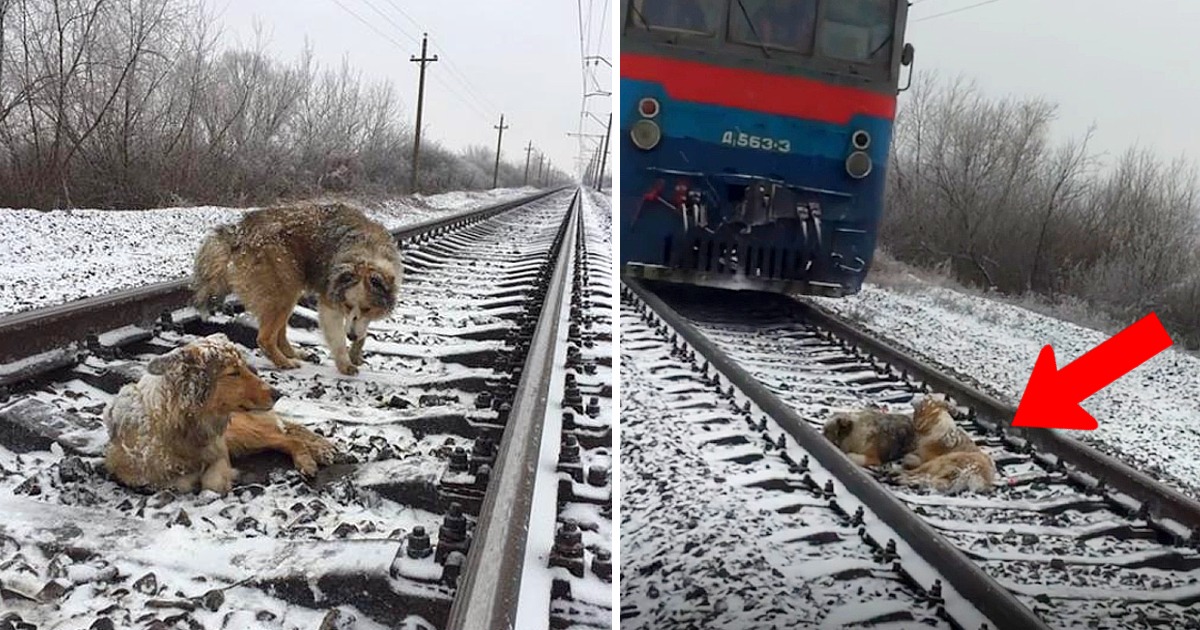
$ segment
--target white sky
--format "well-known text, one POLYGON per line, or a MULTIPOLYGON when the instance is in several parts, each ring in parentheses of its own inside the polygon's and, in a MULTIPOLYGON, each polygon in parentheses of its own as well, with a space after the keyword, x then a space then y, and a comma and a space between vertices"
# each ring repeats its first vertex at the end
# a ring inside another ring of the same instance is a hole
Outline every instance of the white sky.
POLYGON ((990 96, 1019 95, 1042 96, 1060 105, 1055 131, 1062 137, 1082 135, 1093 121, 1098 125, 1092 149, 1114 155, 1135 144, 1153 149, 1165 159, 1183 155, 1200 162, 1200 124, 1194 121, 1200 113, 1200 74, 1193 69, 1200 58, 1200 0, 995 0, 981 7, 964 9, 983 0, 913 0, 907 41, 916 47, 916 73, 935 69, 945 76, 961 75, 975 80, 990 96), (918 20, 962 8, 961 12, 922 21, 918 20))
MULTIPOLYGON (((598 0, 336 0, 208 0, 225 32, 227 42, 253 43, 253 20, 258 19, 264 27, 273 56, 295 60, 308 37, 318 61, 325 66, 338 66, 344 56, 368 78, 391 78, 395 84, 408 124, 415 123, 418 65, 409 59, 419 54, 421 31, 430 33, 430 54, 437 54, 440 60, 428 65, 424 111, 424 136, 455 150, 477 143, 494 148, 500 113, 506 114, 502 156, 512 162, 523 163, 529 140, 562 170, 573 172, 579 141, 565 134, 578 131, 584 84, 580 47, 580 11, 588 34, 588 55, 598 51, 611 61, 612 39, 609 4, 598 0), (392 43, 353 16, 352 11, 396 43, 392 43)), ((606 120, 610 106, 609 98, 590 98, 589 110, 606 120)), ((604 91, 611 91, 611 74, 604 65, 597 76, 604 91)), ((584 133, 603 133, 604 127, 590 118, 584 133)))

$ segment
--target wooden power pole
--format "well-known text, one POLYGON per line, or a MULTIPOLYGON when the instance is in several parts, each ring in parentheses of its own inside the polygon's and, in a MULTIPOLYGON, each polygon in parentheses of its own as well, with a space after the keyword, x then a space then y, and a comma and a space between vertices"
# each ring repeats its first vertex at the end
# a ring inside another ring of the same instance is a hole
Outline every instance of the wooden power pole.
POLYGON ((421 54, 420 58, 413 56, 410 62, 419 63, 420 67, 416 123, 411 171, 411 179, 410 186, 411 192, 417 192, 419 154, 423 109, 423 101, 426 70, 427 65, 438 60, 437 54, 428 58, 427 51, 427 33, 424 33, 422 41, 421 54))
POLYGON ((539 153, 539 162, 537 179, 539 187, 542 183, 542 177, 543 169, 544 155, 539 153))
POLYGON ((533 150, 531 139, 527 145, 526 154, 526 160, 524 174, 524 178, 523 185, 528 185, 529 170, 531 154, 533 150))
POLYGON ((499 125, 493 127, 498 130, 498 137, 495 161, 493 179, 493 184, 492 188, 496 188, 498 180, 498 169, 500 162, 501 147, 503 131, 509 127, 504 124, 504 115, 501 114, 499 125))

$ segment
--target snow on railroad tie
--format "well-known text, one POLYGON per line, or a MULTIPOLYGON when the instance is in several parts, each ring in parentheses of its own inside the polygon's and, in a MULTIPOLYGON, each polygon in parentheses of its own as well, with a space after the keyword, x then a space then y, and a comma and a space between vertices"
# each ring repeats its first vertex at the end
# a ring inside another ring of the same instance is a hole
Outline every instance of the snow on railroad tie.
MULTIPOLYGON (((408 273, 404 285, 424 288, 414 300, 401 288, 401 309, 370 333, 362 372, 353 378, 338 374, 325 347, 300 308, 287 333, 308 360, 297 370, 277 371, 255 351, 248 351, 261 377, 284 394, 275 410, 334 441, 342 457, 306 481, 284 457, 272 454, 234 462, 242 473, 230 495, 134 492, 116 484, 103 470, 101 410, 121 386, 138 378, 149 358, 218 327, 235 340, 254 338, 243 314, 157 327, 146 335, 121 335, 128 344, 0 393, 0 580, 0 620, 11 611, 41 629, 123 627, 437 629, 448 615, 463 560, 480 506, 503 426, 497 384, 509 378, 511 348, 502 343, 526 312, 494 301, 496 294, 529 289, 533 281, 514 261, 546 254, 570 196, 560 194, 512 211, 516 217, 474 224, 471 239, 441 246, 438 240, 422 246, 457 263, 408 273)), ((595 474, 612 466, 604 436, 610 441, 610 357, 605 340, 584 352, 579 380, 581 462, 589 474, 559 517, 586 524, 588 575, 572 585, 577 602, 557 601, 569 620, 578 601, 608 605, 602 567, 592 550, 609 543, 598 538, 612 527, 601 515, 612 488, 595 474)), ((612 327, 597 316, 592 330, 612 327)))

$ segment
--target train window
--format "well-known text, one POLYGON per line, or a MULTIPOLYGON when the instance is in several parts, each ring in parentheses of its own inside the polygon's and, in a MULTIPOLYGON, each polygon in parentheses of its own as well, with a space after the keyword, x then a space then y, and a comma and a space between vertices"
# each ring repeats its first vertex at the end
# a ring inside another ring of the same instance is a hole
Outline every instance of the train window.
POLYGON ((808 54, 812 52, 817 15, 817 0, 733 0, 730 9, 730 40, 737 42, 795 51, 808 54))
POLYGON ((824 3, 817 39, 820 53, 824 56, 845 60, 878 63, 887 63, 890 56, 894 20, 893 11, 896 0, 838 0, 824 3))
POLYGON ((714 35, 721 20, 724 6, 723 0, 630 0, 629 22, 632 26, 652 30, 680 31, 710 35, 714 35))

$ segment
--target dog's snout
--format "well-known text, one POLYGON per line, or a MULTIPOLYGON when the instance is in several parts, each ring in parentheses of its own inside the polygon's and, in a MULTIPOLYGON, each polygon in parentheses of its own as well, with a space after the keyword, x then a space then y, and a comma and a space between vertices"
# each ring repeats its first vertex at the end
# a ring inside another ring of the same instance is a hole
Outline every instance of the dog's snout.
POLYGON ((351 330, 347 332, 347 337, 349 341, 354 342, 358 340, 358 335, 352 330, 351 330))
POLYGON ((270 387, 269 389, 272 405, 283 397, 283 393, 275 387, 270 387))

